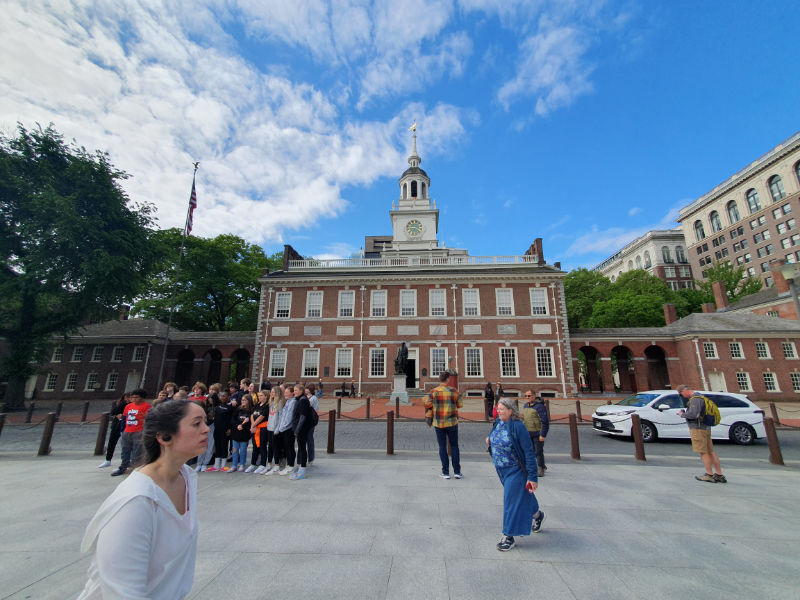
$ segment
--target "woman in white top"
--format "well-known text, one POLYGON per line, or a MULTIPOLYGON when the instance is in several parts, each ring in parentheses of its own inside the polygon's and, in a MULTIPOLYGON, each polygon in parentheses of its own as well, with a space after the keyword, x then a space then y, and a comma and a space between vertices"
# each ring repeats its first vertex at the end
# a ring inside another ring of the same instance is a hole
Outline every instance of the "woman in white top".
POLYGON ((203 453, 208 442, 208 428, 204 409, 193 402, 174 400, 160 404, 149 411, 144 423, 143 444, 146 454, 146 464, 133 472, 104 502, 88 525, 81 547, 81 551, 95 551, 89 569, 89 579, 79 599, 173 600, 184 598, 192 589, 197 545, 196 495, 197 489, 197 474, 184 463, 191 458, 203 453))

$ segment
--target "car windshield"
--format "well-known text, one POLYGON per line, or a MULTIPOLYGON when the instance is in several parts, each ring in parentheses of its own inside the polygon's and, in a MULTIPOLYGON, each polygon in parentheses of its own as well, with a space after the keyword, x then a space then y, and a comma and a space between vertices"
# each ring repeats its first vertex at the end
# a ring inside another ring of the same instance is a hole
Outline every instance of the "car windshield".
POLYGON ((640 407, 644 406, 648 404, 661 394, 655 394, 639 393, 628 397, 624 399, 617 403, 617 405, 626 406, 633 406, 640 407))

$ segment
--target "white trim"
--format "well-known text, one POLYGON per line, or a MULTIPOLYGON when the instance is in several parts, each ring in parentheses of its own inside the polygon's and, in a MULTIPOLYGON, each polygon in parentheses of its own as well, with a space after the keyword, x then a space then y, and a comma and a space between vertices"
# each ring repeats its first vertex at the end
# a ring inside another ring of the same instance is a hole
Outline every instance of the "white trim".
POLYGON ((481 317, 480 293, 478 288, 462 288, 462 317, 481 317), (475 304, 476 314, 467 314, 466 311, 467 307, 466 296, 474 294, 475 298, 475 304))
POLYGON ((509 287, 504 288, 495 288, 496 310, 496 316, 515 316, 515 312, 513 292, 513 288, 509 287), (501 313, 501 296, 507 296, 508 304, 502 304, 502 308, 506 310, 510 310, 510 312, 505 312, 501 313))
POLYGON ((531 316, 549 316, 549 298, 548 289, 545 287, 531 287, 529 290, 529 296, 531 307, 531 316), (542 304, 534 302, 534 292, 542 292, 544 295, 544 301, 543 305, 544 313, 534 312, 534 307, 540 308, 542 304))
POLYGON ((387 317, 387 311, 388 297, 387 290, 381 289, 379 290, 371 290, 370 295, 370 317, 387 317), (382 304, 378 306, 375 300, 376 295, 382 296, 382 304), (375 314, 375 308, 382 308, 382 314, 375 314))
POLYGON ((303 378, 313 377, 315 378, 319 378, 320 348, 304 348, 303 352, 301 372, 303 378), (307 369, 312 367, 317 370, 313 373, 306 373, 307 369), (316 360, 309 360, 307 359, 312 356, 316 356, 316 360))
POLYGON ((429 316, 440 317, 447 317, 447 290, 443 288, 435 288, 433 289, 429 289, 429 316), (441 302, 435 307, 442 310, 440 313, 434 314, 434 296, 441 297, 441 302))
POLYGON ((281 291, 276 293, 275 306, 273 318, 276 319, 289 319, 291 315, 292 295, 292 291, 281 291), (281 298, 288 298, 288 306, 281 306, 281 298), (284 315, 279 315, 279 310, 287 313, 284 315))
POLYGON ((368 363, 368 378, 386 378, 386 348, 378 348, 372 347, 369 348, 368 363), (373 374, 373 353, 380 353, 382 357, 381 366, 382 364, 382 372, 378 374, 373 374))
POLYGON ((321 318, 323 313, 324 293, 322 290, 307 290, 306 305, 306 318, 321 318), (318 304, 311 301, 312 297, 319 297, 318 304), (314 315, 310 314, 312 309, 319 311, 319 314, 314 315))
POLYGON ((336 348, 334 374, 334 378, 352 379, 352 369, 353 353, 352 348, 336 348), (348 365, 343 361, 340 362, 340 356, 344 357, 349 356, 348 365), (350 371, 346 374, 339 374, 340 368, 344 370, 345 367, 350 371))
POLYGON ((514 378, 520 378, 519 361, 519 355, 517 347, 511 346, 512 347, 500 346, 498 349, 498 355, 500 370, 500 375, 501 379, 514 378), (504 370, 503 355, 504 351, 513 351, 514 366, 513 364, 514 374, 505 373, 504 370))
POLYGON ((275 348, 270 350, 269 369, 269 378, 286 378, 287 349, 283 348, 275 348), (282 373, 274 373, 272 370, 276 368, 282 368, 282 373), (282 365, 278 365, 277 357, 282 357, 282 365))
POLYGON ((556 373, 554 355, 552 347, 535 347, 535 365, 538 378, 549 378, 556 379, 556 373), (544 375, 540 372, 539 363, 539 354, 540 352, 549 354, 549 358, 552 375, 544 375))
POLYGON ((435 346, 430 348, 429 357, 429 373, 431 377, 438 377, 440 373, 447 369, 448 365, 448 353, 449 355, 448 347, 444 346, 440 347, 439 346, 435 346), (434 367, 434 355, 437 351, 440 352, 444 351, 444 358, 442 362, 443 366, 442 371, 436 371, 434 367))
POLYGON ((399 316, 405 318, 417 316, 417 289, 401 289, 399 296, 399 316), (409 297, 413 298, 413 306, 404 306, 404 297, 409 298, 409 297), (403 314, 404 308, 408 309, 409 308, 413 311, 412 314, 403 314))
POLYGON ((483 354, 483 347, 475 347, 469 346, 464 348, 465 354, 465 363, 464 378, 483 378, 484 369, 483 354), (477 351, 479 359, 480 373, 471 375, 468 373, 469 365, 468 355, 469 353, 477 351))
POLYGON ((353 318, 355 314, 355 290, 339 290, 338 295, 338 305, 337 314, 338 318, 353 318), (344 313, 349 309, 349 315, 344 313), (346 299, 350 297, 350 301, 346 299))

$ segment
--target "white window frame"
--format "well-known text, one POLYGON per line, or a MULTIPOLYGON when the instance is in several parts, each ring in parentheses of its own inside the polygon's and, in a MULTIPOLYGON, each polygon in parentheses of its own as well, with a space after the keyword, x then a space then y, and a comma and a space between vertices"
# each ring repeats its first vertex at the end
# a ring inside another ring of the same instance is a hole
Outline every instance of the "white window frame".
POLYGON ((64 348, 63 346, 58 346, 53 349, 50 362, 60 362, 63 360, 64 348))
POLYGON ((101 362, 103 353, 104 347, 103 345, 97 345, 93 347, 90 362, 101 362))
POLYGON ((338 309, 337 314, 339 318, 353 318, 355 314, 355 290, 340 290, 338 294, 338 309))
POLYGON ((386 374, 386 348, 369 348, 369 378, 385 378, 386 374))
POLYGON ((531 309, 531 315, 534 316, 549 315, 549 300, 547 290, 548 289, 544 287, 529 288, 529 290, 531 309), (534 297, 543 295, 543 299, 534 297))
POLYGON ((52 392, 56 390, 56 388, 58 377, 57 373, 50 372, 46 376, 44 385, 42 391, 47 392, 52 392))
POLYGON ((741 342, 729 342, 729 346, 731 358, 735 360, 742 360, 746 358, 743 351, 743 347, 741 342), (738 352, 738 356, 736 355, 738 352))
POLYGON ((498 349, 499 353, 500 374, 502 379, 509 378, 519 378, 518 352, 516 347, 510 347, 502 346, 498 349), (510 355, 513 361, 504 361, 504 355, 510 355), (514 370, 506 370, 507 366, 512 368, 514 370))
POLYGON ((447 289, 436 288, 438 289, 429 289, 429 316, 442 317, 447 317, 447 289))
POLYGON ((767 371, 769 372, 763 372, 762 376, 765 387, 766 392, 771 393, 779 393, 780 391, 778 383, 777 376, 775 372, 767 371), (774 389, 770 389, 771 386, 774 389))
POLYGON ((472 378, 482 378, 484 369, 483 360, 483 349, 480 347, 465 347, 465 377, 472 378), (477 356, 478 372, 473 371, 470 375, 470 355, 477 356))
POLYGON ((107 374, 105 385, 105 391, 116 391, 117 385, 119 381, 119 373, 115 371, 112 371, 107 374))
POLYGON ((771 354, 769 349, 769 345, 765 342, 755 342, 756 354, 757 358, 763 360, 772 359, 771 354))
POLYGON ((736 374, 737 384, 739 387, 739 392, 753 392, 751 380, 748 372, 738 371, 736 374), (743 384, 746 386, 745 388, 743 384))
POLYGON ((142 345, 136 345, 133 350, 133 355, 132 362, 140 362, 144 361, 146 353, 146 346, 142 345))
POLYGON ((322 318, 324 295, 323 291, 317 290, 307 290, 306 311, 306 318, 322 318))
POLYGON ((276 293, 274 315, 274 319, 289 319, 291 315, 292 292, 288 291, 281 291, 276 293))
POLYGON ((121 362, 123 358, 124 346, 118 345, 112 348, 111 362, 121 362))
POLYGON ((319 374, 320 348, 303 348, 302 371, 302 377, 307 378, 311 377, 318 378, 319 374))
POLYGON ((495 288, 496 304, 496 316, 515 316, 514 304, 513 289, 508 287, 504 288, 495 288), (500 298, 507 296, 502 302, 500 298))
POLYGON ((84 389, 84 391, 94 391, 94 385, 99 383, 99 373, 95 372, 91 372, 87 374, 84 389))
POLYGON ((353 352, 352 348, 336 348, 335 363, 335 377, 348 379, 352 378, 352 368, 353 352))
POLYGON ((283 348, 275 348, 270 351, 269 370, 269 378, 286 378, 287 349, 283 348))
POLYGON ((783 353, 784 359, 797 359, 798 357, 796 347, 794 342, 782 342, 781 346, 783 353))
POLYGON ((536 358, 535 362, 537 375, 538 378, 556 378, 556 374, 554 356, 553 348, 549 347, 537 347, 535 354, 536 358), (544 374, 541 372, 544 370, 539 367, 544 365, 542 360, 546 355, 549 362, 550 375, 544 374))
POLYGON ((792 385, 792 388, 795 393, 800 393, 800 372, 790 372, 790 381, 792 385))
POLYGON ((78 372, 73 371, 68 373, 65 380, 65 385, 63 391, 68 392, 75 392, 76 390, 77 381, 78 377, 78 372))
POLYGON ((417 317, 417 289, 401 289, 399 297, 399 317, 417 317), (409 303, 410 298, 413 302, 409 303))
POLYGON ((447 369, 448 347, 432 347, 430 350, 430 373, 431 377, 438 377, 441 373, 447 369), (440 354, 443 354, 441 360, 435 357, 440 354), (439 369, 439 364, 441 364, 442 369, 439 369))
POLYGON ((480 300, 480 296, 479 289, 475 288, 462 288, 462 316, 467 317, 481 317, 480 300), (472 298, 468 301, 468 297, 474 297, 472 298), (474 314, 470 311, 475 310, 474 314), (467 311, 469 307, 470 312, 467 311))
POLYGON ((387 317, 387 291, 382 289, 380 290, 371 290, 370 301, 370 315, 373 317, 387 317))
POLYGON ((83 358, 85 352, 85 348, 83 346, 79 345, 73 347, 72 357, 70 362, 81 362, 83 358))
POLYGON ((703 351, 705 359, 719 359, 716 346, 716 342, 702 342, 703 351))

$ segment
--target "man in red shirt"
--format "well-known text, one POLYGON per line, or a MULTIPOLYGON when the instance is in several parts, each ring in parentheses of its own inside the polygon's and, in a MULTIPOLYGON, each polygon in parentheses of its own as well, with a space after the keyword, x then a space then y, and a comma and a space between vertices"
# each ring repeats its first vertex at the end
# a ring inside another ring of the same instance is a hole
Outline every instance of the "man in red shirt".
POLYGON ((142 432, 146 415, 151 406, 146 400, 147 392, 143 389, 135 389, 130 394, 130 402, 125 408, 123 414, 123 420, 125 427, 121 437, 122 447, 122 462, 119 468, 113 472, 110 476, 119 476, 125 474, 129 467, 139 460, 142 448, 142 432))

